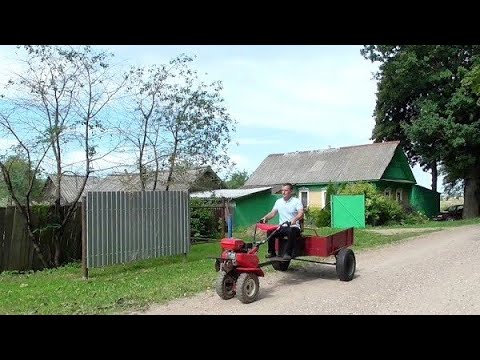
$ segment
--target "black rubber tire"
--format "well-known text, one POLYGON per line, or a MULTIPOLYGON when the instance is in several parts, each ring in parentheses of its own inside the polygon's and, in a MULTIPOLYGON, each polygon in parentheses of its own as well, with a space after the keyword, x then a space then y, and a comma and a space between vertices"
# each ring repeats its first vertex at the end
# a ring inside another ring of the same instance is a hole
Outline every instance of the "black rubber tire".
POLYGON ((258 296, 259 290, 259 283, 258 276, 253 273, 241 273, 237 281, 236 294, 237 297, 242 303, 247 304, 252 302, 256 300, 258 296))
POLYGON ((288 270, 289 264, 290 264, 290 260, 286 261, 276 261, 272 262, 272 266, 275 270, 280 271, 284 271, 288 270))
POLYGON ((235 287, 236 281, 234 277, 229 272, 228 274, 223 271, 220 271, 219 275, 218 275, 215 288, 217 293, 221 299, 227 300, 233 298, 235 295, 235 287))
POLYGON ((336 271, 338 278, 342 281, 349 281, 353 279, 356 267, 356 261, 354 253, 351 249, 344 248, 340 250, 336 256, 336 271))

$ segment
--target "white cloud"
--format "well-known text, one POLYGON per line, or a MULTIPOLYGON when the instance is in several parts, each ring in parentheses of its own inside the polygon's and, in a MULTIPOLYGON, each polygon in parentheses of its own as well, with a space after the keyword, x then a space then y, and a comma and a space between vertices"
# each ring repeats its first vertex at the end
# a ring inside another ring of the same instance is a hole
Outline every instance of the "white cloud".
POLYGON ((246 156, 239 154, 234 153, 230 154, 230 156, 231 160, 236 163, 236 168, 239 170, 247 170, 247 172, 251 172, 256 169, 255 168, 255 167, 252 168, 253 165, 246 156))

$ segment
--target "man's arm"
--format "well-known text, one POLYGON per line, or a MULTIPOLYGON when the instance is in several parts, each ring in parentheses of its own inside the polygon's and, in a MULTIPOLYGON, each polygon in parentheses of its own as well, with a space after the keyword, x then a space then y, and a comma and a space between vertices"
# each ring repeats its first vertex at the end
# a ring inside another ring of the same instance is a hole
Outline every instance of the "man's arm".
POLYGON ((302 219, 304 215, 303 205, 302 208, 298 210, 297 215, 291 220, 291 224, 296 224, 296 222, 302 219))
POLYGON ((296 208, 297 212, 297 215, 291 219, 291 224, 296 224, 296 222, 304 218, 304 210, 302 202, 298 199, 297 200, 296 208))
POLYGON ((266 222, 274 217, 275 217, 278 212, 278 210, 276 209, 272 209, 272 211, 265 215, 261 220, 266 223, 266 222))

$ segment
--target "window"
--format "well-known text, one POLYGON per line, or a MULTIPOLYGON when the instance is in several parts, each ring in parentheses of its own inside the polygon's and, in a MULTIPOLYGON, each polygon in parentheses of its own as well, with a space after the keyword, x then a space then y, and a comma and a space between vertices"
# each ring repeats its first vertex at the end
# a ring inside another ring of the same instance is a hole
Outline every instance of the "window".
POLYGON ((402 202, 403 196, 403 192, 401 188, 398 188, 396 191, 396 201, 398 202, 402 202))
POLYGON ((392 193, 391 188, 386 188, 384 191, 384 196, 388 197, 386 198, 391 198, 392 193))
POLYGON ((308 207, 309 203, 309 194, 308 190, 300 190, 300 199, 304 207, 308 207))
POLYGON ((322 209, 325 208, 325 207, 327 203, 327 191, 321 191, 322 207, 322 209))

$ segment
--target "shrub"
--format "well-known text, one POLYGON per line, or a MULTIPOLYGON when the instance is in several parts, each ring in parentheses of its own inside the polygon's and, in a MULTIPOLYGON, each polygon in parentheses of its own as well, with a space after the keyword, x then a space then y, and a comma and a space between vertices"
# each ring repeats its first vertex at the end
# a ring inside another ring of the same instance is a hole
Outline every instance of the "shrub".
POLYGON ((347 184, 340 192, 340 194, 356 195, 363 194, 365 195, 365 215, 367 224, 375 226, 382 225, 388 223, 402 223, 406 215, 401 205, 394 200, 385 197, 384 195, 377 191, 376 187, 372 184, 364 182, 359 182, 357 183, 347 184))
POLYGON ((404 222, 406 224, 423 224, 428 222, 429 220, 427 216, 421 212, 417 211, 415 211, 406 215, 404 222))
POLYGON ((311 208, 307 210, 306 215, 305 222, 307 226, 322 227, 326 227, 330 226, 331 222, 331 215, 330 210, 325 209, 327 208, 322 209, 316 208, 311 208))
POLYGON ((210 208, 206 208, 205 206, 215 206, 216 204, 211 201, 194 198, 190 199, 190 207, 191 211, 190 216, 190 220, 191 236, 196 237, 215 238, 219 236, 219 220, 216 215, 214 209, 210 208))

